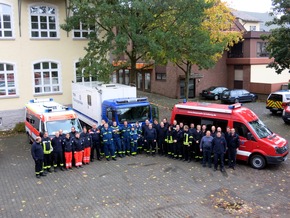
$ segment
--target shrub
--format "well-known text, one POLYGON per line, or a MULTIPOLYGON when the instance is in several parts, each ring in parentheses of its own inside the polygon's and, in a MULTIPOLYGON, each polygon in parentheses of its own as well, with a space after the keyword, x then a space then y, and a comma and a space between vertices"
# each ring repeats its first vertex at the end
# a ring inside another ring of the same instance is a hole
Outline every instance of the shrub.
POLYGON ((16 124, 13 130, 13 132, 18 133, 25 133, 25 123, 24 122, 20 122, 16 124))

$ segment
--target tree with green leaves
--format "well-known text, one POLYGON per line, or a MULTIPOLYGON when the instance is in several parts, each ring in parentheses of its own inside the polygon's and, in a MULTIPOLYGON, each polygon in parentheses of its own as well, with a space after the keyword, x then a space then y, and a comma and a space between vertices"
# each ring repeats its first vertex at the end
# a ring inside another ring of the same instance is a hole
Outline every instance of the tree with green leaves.
POLYGON ((170 15, 170 7, 175 4, 175 0, 166 0, 168 1, 157 0, 70 0, 70 4, 69 9, 71 12, 62 28, 68 31, 78 27, 81 23, 86 26, 94 26, 94 31, 88 35, 89 42, 86 48, 87 55, 80 60, 80 68, 84 69, 88 72, 98 72, 98 78, 107 82, 111 73, 119 68, 130 68, 130 83, 136 84, 136 63, 141 60, 145 62, 147 67, 154 64, 152 56, 161 50, 160 46, 155 39, 163 30, 159 27, 168 24, 167 20, 170 15), (112 62, 118 63, 113 67, 112 62))
POLYGON ((227 49, 234 44, 239 42, 242 38, 242 34, 243 33, 231 30, 235 18, 231 13, 229 8, 219 0, 208 0, 206 6, 201 5, 200 8, 193 8, 192 10, 182 11, 178 11, 175 16, 180 18, 170 28, 166 36, 167 40, 160 40, 165 44, 163 53, 164 53, 163 59, 165 62, 169 61, 173 63, 185 73, 185 98, 188 99, 188 85, 190 76, 192 72, 192 66, 197 65, 201 69, 208 69, 214 66, 218 60, 227 49), (193 12, 197 10, 197 14, 193 12))
POLYGON ((208 69, 214 65, 225 49, 239 38, 239 33, 229 31, 233 20, 228 9, 218 0, 114 0, 71 0, 69 8, 71 12, 62 28, 68 31, 79 27, 80 23, 85 26, 90 27, 94 26, 94 30, 88 36, 89 42, 86 48, 87 54, 80 60, 80 68, 90 73, 94 72, 98 72, 98 79, 107 82, 111 73, 119 68, 130 68, 130 83, 136 84, 136 62, 141 61, 146 63, 145 67, 156 64, 165 64, 170 61, 174 63, 182 69, 188 78, 191 71, 191 66, 195 64, 202 68, 208 69), (119 63, 113 66, 112 62, 121 60, 119 63))
POLYGON ((285 70, 290 70, 290 0, 272 0, 273 10, 270 14, 274 16, 273 20, 267 23, 268 27, 269 26, 274 24, 279 26, 278 28, 272 29, 269 35, 263 35, 261 38, 267 41, 266 50, 270 53, 270 58, 274 58, 273 62, 269 63, 267 67, 274 68, 277 74, 281 74, 285 70))

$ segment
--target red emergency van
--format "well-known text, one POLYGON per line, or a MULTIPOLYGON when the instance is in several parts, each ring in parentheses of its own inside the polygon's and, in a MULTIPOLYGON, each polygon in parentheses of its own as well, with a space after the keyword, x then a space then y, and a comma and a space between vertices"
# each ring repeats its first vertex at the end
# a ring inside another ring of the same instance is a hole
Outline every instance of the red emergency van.
POLYGON ((35 99, 30 101, 25 107, 25 126, 26 132, 30 141, 32 141, 43 132, 47 131, 50 137, 54 136, 56 131, 62 129, 63 133, 67 133, 71 131, 71 127, 74 126, 77 131, 81 131, 81 126, 76 114, 71 108, 62 105, 52 100, 52 98, 46 99, 35 99))
POLYGON ((217 127, 221 127, 224 132, 226 127, 235 128, 236 132, 240 137, 240 146, 237 152, 237 159, 250 163, 253 168, 260 169, 264 168, 268 164, 277 164, 286 160, 289 152, 287 140, 274 133, 262 122, 254 112, 238 103, 231 105, 226 105, 209 103, 193 102, 188 102, 184 103, 176 104, 172 110, 171 123, 176 119, 178 123, 181 122, 188 125, 191 123, 204 125, 207 125, 207 130, 213 125, 217 127))

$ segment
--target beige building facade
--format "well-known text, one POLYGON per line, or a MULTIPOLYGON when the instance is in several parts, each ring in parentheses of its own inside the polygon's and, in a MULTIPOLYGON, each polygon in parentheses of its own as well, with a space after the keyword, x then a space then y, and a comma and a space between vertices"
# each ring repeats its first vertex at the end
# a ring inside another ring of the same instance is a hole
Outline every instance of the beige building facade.
POLYGON ((14 127, 15 123, 24 121, 24 106, 30 99, 39 98, 53 98, 58 102, 65 104, 71 104, 71 82, 76 80, 76 68, 79 58, 83 57, 85 53, 84 48, 88 42, 85 37, 90 30, 83 28, 81 24, 79 28, 68 33, 60 28, 60 25, 65 23, 65 18, 69 15, 67 9, 67 2, 64 0, 50 0, 46 1, 24 0, 0 0, 0 106, 0 130, 10 129, 14 127))

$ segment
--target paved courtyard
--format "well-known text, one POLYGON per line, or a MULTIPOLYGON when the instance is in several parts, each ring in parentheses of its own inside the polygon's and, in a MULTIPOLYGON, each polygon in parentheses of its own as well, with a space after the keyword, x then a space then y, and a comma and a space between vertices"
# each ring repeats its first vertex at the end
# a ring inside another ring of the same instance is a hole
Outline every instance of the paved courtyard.
MULTIPOLYGON (((0 137, 0 217, 158 217, 162 218, 173 217, 262 217, 289 217, 290 205, 290 193, 289 189, 290 173, 290 167, 289 160, 277 166, 269 166, 263 170, 255 170, 246 164, 239 162, 236 170, 226 169, 226 173, 215 172, 211 169, 202 167, 199 163, 192 162, 190 163, 174 160, 159 156, 153 157, 142 154, 135 157, 120 158, 116 161, 96 161, 80 169, 74 168, 70 171, 51 173, 47 176, 36 180, 34 173, 34 163, 30 154, 30 145, 26 143, 26 138, 24 134, 11 136, 0 137)), ((285 125, 280 116, 273 116, 266 110, 263 102, 245 104, 254 110, 266 124, 275 132, 290 140, 290 126, 285 125)), ((174 100, 165 98, 157 102, 158 96, 148 96, 150 100, 159 105, 161 109, 161 116, 167 116, 174 100)))

